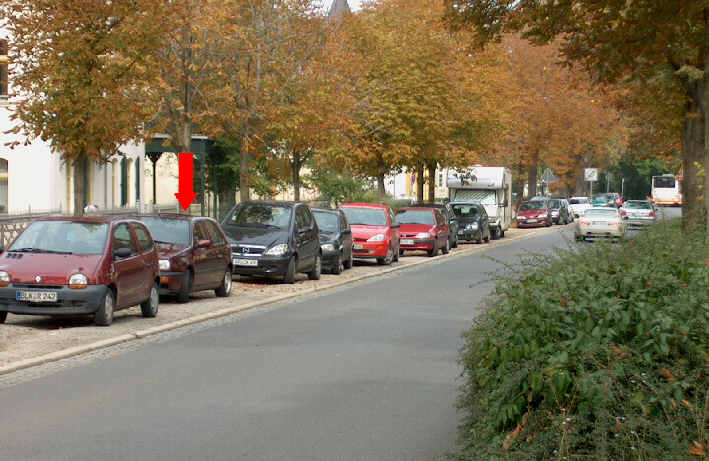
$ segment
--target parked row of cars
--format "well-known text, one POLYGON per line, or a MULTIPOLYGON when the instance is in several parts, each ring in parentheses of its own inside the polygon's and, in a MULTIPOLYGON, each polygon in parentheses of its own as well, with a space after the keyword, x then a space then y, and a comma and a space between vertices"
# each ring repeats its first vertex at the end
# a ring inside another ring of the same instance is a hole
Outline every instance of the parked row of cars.
POLYGON ((517 214, 517 226, 521 228, 530 227, 537 227, 544 226, 549 227, 555 224, 564 225, 568 224, 574 221, 576 216, 572 209, 568 200, 563 198, 551 198, 541 196, 534 197, 530 200, 522 203, 519 208, 517 214))

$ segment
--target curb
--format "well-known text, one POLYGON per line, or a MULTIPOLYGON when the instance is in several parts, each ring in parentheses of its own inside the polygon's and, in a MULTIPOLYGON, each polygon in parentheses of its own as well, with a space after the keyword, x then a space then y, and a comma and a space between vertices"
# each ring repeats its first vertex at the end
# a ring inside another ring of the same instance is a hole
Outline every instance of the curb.
POLYGON ((169 331, 264 306, 287 300, 293 300, 310 294, 332 290, 344 286, 399 271, 407 270, 423 265, 460 257, 485 251, 498 246, 504 246, 508 243, 524 240, 556 231, 559 227, 552 227, 506 239, 491 246, 476 246, 441 257, 421 260, 402 266, 389 267, 379 271, 365 274, 355 278, 339 281, 329 285, 321 287, 315 286, 309 290, 304 290, 296 293, 273 296, 260 301, 253 302, 238 306, 225 308, 210 312, 193 316, 161 325, 128 333, 80 346, 71 347, 40 356, 23 360, 4 366, 0 367, 0 376, 36 366, 69 358, 104 348, 152 336, 169 331))

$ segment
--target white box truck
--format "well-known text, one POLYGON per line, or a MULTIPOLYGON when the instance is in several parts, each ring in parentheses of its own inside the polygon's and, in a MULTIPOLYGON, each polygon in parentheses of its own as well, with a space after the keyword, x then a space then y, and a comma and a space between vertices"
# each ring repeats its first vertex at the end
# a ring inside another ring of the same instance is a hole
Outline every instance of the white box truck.
POLYGON ((449 190, 449 198, 451 203, 478 203, 482 205, 489 217, 490 229, 493 240, 504 236, 505 231, 509 228, 512 220, 512 175, 510 169, 503 167, 486 167, 478 165, 462 169, 448 169, 447 185, 449 190))

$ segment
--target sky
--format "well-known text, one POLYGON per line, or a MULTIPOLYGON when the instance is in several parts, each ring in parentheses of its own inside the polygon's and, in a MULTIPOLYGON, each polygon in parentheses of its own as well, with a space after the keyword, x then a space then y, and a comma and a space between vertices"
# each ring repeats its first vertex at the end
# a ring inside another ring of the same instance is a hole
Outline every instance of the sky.
MULTIPOLYGON (((348 3, 351 9, 355 10, 359 9, 361 1, 362 0, 348 0, 348 3)), ((328 0, 326 3, 328 6, 328 10, 330 5, 332 4, 332 0, 328 0)))

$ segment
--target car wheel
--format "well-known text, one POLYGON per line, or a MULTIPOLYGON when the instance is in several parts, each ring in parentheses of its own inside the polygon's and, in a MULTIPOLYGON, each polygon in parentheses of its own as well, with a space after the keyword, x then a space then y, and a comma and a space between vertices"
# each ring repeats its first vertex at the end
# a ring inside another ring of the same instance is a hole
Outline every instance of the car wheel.
POLYGON ((438 253, 438 245, 437 241, 434 241, 433 246, 433 248, 427 252, 429 257, 435 257, 438 253))
POLYGON ((94 323, 98 326, 110 326, 113 319, 113 315, 115 307, 115 297, 113 292, 111 288, 107 288, 107 289, 97 311, 95 312, 94 317, 94 323))
POLYGON ((445 247, 443 249, 443 254, 448 254, 450 253, 450 249, 451 245, 450 244, 450 240, 448 239, 446 239, 445 247))
POLYGON ((337 275, 341 274, 344 270, 344 269, 343 255, 341 251, 338 256, 338 258, 335 265, 332 269, 332 274, 337 275))
POLYGON ((383 258, 377 258, 377 263, 380 265, 390 265, 392 262, 394 257, 393 254, 393 250, 390 246, 385 257, 383 258))
POLYGON ((283 277, 283 282, 287 284, 295 284, 295 276, 296 260, 295 256, 290 258, 286 272, 283 277))
POLYGON ((401 251, 399 248, 395 251, 393 251, 393 262, 398 262, 400 255, 401 251))
POLYGON ((156 317, 158 312, 159 302, 159 288, 157 283, 154 283, 151 289, 150 293, 149 298, 140 305, 143 317, 150 318, 156 317))
POLYGON ((4 324, 6 320, 7 316, 7 312, 5 311, 1 312, 0 313, 0 324, 4 324))
POLYGON ((500 238, 504 238, 505 234, 505 232, 506 231, 502 230, 500 232, 500 238))
POLYGON ((546 227, 551 227, 552 225, 552 221, 550 220, 549 219, 546 223, 546 227))
POLYGON ((185 303, 189 301, 190 294, 192 290, 193 278, 191 270, 187 270, 183 276, 183 280, 179 291, 177 294, 177 301, 180 303, 185 303))
POLYGON ((455 235, 453 241, 452 248, 457 248, 458 246, 458 240, 457 235, 455 235))
POLYGON ((351 269, 353 266, 353 256, 352 251, 350 251, 349 256, 343 263, 345 269, 351 269))
POLYGON ((485 243, 488 243, 490 241, 491 237, 491 232, 488 227, 488 231, 487 236, 488 237, 484 238, 485 243))
POLYGON ((311 280, 320 280, 322 271, 322 258, 320 254, 319 253, 316 257, 315 261, 314 266, 311 272, 308 273, 308 278, 311 280))
POLYGON ((221 297, 226 297, 230 296, 233 282, 232 281, 232 273, 231 269, 227 267, 225 274, 223 278, 219 287, 215 291, 216 296, 221 297))
POLYGON ((497 229, 495 229, 493 233, 492 231, 491 234, 492 240, 498 240, 499 238, 499 230, 497 229))
POLYGON ((478 238, 475 239, 475 241, 477 244, 481 244, 483 241, 483 231, 481 230, 479 234, 478 238))

